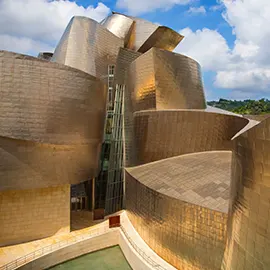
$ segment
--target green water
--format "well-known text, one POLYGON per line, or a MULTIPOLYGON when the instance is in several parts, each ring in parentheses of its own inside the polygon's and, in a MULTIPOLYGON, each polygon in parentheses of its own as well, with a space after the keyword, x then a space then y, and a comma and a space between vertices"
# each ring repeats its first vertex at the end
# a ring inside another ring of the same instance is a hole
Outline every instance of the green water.
POLYGON ((74 259, 55 266, 48 269, 53 270, 62 270, 60 269, 69 270, 75 270, 73 269, 80 270, 107 270, 132 270, 124 256, 119 246, 116 246, 108 248, 102 250, 87 254, 74 259))

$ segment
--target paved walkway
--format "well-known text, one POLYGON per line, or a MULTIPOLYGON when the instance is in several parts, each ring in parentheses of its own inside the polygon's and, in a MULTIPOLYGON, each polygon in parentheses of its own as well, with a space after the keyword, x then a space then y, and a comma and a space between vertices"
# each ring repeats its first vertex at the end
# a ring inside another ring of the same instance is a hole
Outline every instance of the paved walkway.
MULTIPOLYGON (((78 230, 75 230, 69 233, 60 235, 56 235, 40 240, 30 242, 22 244, 16 245, 0 248, 0 267, 6 264, 44 247, 73 238, 76 236, 82 237, 89 236, 91 231, 103 230, 105 226, 105 228, 109 228, 109 224, 108 220, 103 221, 98 224, 83 229, 77 229, 81 225, 79 224, 91 223, 88 218, 88 214, 78 214, 80 217, 75 225, 72 226, 78 230), (81 218, 82 223, 78 222, 81 218), (83 220, 87 218, 87 222, 83 220)), ((133 243, 140 252, 139 253, 151 258, 151 260, 162 267, 161 269, 175 270, 175 268, 170 265, 160 257, 147 245, 136 231, 132 225, 125 211, 122 211, 115 214, 121 214, 121 224, 123 228, 133 243)), ((115 228, 114 230, 119 229, 123 233, 120 228, 115 228)), ((134 248, 133 252, 136 252, 134 248)), ((149 269, 154 269, 150 267, 149 269)))
POLYGON ((89 234, 89 231, 109 225, 107 220, 101 222, 92 222, 88 220, 89 224, 85 229, 87 223, 85 219, 81 216, 80 220, 74 222, 73 227, 75 230, 69 233, 65 234, 54 235, 50 237, 39 240, 29 242, 22 244, 14 245, 0 248, 0 267, 8 263, 26 255, 36 250, 40 249, 44 247, 49 246, 58 242, 67 240, 72 237, 79 235, 84 235, 89 234), (85 228, 79 230, 77 228, 85 228), (95 223, 100 223, 96 225, 95 223))

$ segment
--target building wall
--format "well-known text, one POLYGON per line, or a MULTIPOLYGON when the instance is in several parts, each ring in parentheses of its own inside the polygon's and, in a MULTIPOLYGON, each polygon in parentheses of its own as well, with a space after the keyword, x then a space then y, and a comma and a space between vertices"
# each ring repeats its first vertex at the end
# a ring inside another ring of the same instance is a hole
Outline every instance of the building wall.
POLYGON ((131 31, 134 24, 134 21, 130 18, 121 14, 115 14, 113 13, 102 21, 100 24, 102 25, 112 33, 118 37, 125 40, 125 45, 128 43, 130 36, 131 31))
POLYGON ((228 228, 228 238, 225 255, 222 268, 227 270, 270 269, 270 169, 270 128, 270 118, 264 121, 234 139, 233 156, 232 181, 230 199, 230 206, 228 228))
POLYGON ((84 181, 89 177, 95 177, 97 173, 100 148, 102 142, 107 92, 101 81, 86 73, 76 69, 59 64, 41 60, 33 57, 5 51, 0 51, 0 167, 0 190, 11 189, 28 189, 78 183, 84 181))
POLYGON ((173 51, 181 41, 184 37, 177 32, 165 26, 159 26, 151 35, 139 49, 138 51, 144 53, 150 49, 153 48, 158 48, 163 49, 169 51, 173 51))
POLYGON ((166 196, 151 189, 145 186, 126 172, 126 207, 129 219, 136 230, 142 238, 158 255, 178 269, 195 269, 199 270, 206 269, 220 269, 226 242, 226 232, 227 214, 214 211, 197 205, 191 204, 166 196))
POLYGON ((101 143, 103 134, 103 128, 105 112, 107 91, 101 81, 81 71, 59 64, 41 60, 37 58, 5 51, 0 51, 0 91, 1 95, 0 104, 0 136, 18 139, 27 140, 45 143, 60 144, 79 144, 92 142, 101 143), (91 125, 88 123, 91 118, 91 125))
POLYGON ((49 187, 67 184, 75 184, 86 181, 89 177, 97 175, 98 171, 98 163, 100 148, 94 145, 65 145, 43 144, 28 141, 11 139, 0 136, 0 191, 13 189, 17 190, 22 189, 28 189, 49 187))
POLYGON ((138 158, 135 165, 143 164, 174 156, 190 153, 215 150, 232 150, 231 138, 248 123, 247 119, 230 115, 224 115, 216 113, 210 113, 202 111, 182 110, 170 110, 166 111, 143 111, 134 113, 134 135, 136 148, 135 150, 138 158))
POLYGON ((129 72, 128 89, 132 99, 133 111, 147 110, 152 109, 162 110, 167 109, 204 109, 206 106, 201 76, 200 67, 198 63, 192 59, 182 55, 155 48, 153 48, 139 57, 130 64, 129 72))
POLYGON ((116 67, 115 83, 121 85, 125 85, 124 96, 124 142, 125 140, 124 147, 124 163, 126 167, 133 163, 134 156, 133 145, 134 141, 133 136, 134 135, 133 130, 134 118, 133 120, 132 102, 130 94, 127 87, 129 65, 137 58, 142 54, 128 49, 121 48, 118 55, 116 67))
POLYGON ((41 189, 21 190, 4 191, 0 193, 0 245, 2 246, 16 244, 46 237, 56 234, 69 232, 70 228, 70 185, 63 185, 61 186, 41 189))
POLYGON ((85 17, 75 16, 71 20, 64 33, 55 50, 52 61, 64 64, 76 68, 94 76, 101 78, 108 74, 108 66, 116 63, 118 52, 120 47, 124 47, 124 40, 119 38, 97 22, 89 18, 85 17))

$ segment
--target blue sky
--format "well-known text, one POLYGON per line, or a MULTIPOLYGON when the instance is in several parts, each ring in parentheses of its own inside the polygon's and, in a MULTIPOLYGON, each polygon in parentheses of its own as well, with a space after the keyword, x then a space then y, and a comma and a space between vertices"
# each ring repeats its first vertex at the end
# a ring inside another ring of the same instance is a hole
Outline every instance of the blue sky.
POLYGON ((137 16, 156 23, 167 26, 181 33, 185 38, 174 51, 190 56, 198 61, 202 67, 206 96, 208 100, 223 98, 240 99, 270 97, 270 45, 270 31, 267 27, 270 23, 270 0, 265 0, 76 0, 0 0, 0 49, 35 55, 42 50, 53 51, 71 17, 75 15, 87 16, 99 21, 114 11, 137 16))

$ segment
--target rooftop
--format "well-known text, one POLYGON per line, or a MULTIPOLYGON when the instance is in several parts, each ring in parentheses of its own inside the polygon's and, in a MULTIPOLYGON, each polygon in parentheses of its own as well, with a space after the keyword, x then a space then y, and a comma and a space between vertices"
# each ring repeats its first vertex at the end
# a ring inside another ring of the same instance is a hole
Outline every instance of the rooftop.
POLYGON ((158 192, 171 197, 194 204, 209 208, 213 210, 228 213, 229 199, 230 176, 231 168, 231 151, 212 151, 210 152, 205 152, 189 154, 170 158, 154 162, 139 166, 126 169, 129 174, 146 186, 158 192))

